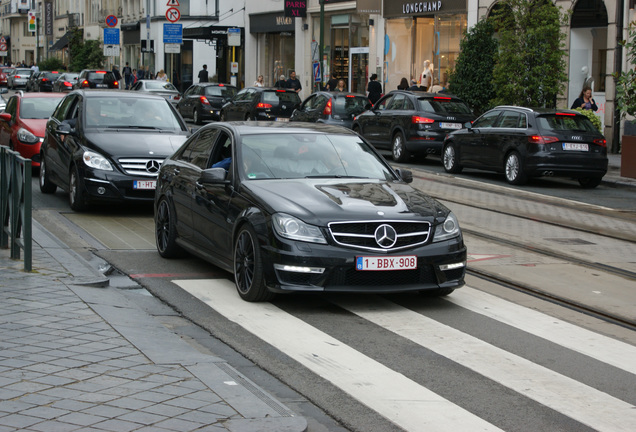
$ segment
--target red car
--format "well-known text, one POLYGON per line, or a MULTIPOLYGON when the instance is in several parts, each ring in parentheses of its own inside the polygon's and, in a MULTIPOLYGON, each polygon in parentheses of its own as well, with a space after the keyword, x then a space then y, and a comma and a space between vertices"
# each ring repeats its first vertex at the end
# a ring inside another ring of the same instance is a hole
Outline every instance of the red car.
POLYGON ((7 77, 10 71, 15 68, 9 67, 0 67, 0 86, 7 86, 7 77))
POLYGON ((4 112, 0 113, 0 144, 20 153, 22 157, 31 159, 33 167, 40 168, 40 149, 45 133, 45 127, 49 118, 65 94, 61 93, 24 93, 19 91, 9 99, 4 112))

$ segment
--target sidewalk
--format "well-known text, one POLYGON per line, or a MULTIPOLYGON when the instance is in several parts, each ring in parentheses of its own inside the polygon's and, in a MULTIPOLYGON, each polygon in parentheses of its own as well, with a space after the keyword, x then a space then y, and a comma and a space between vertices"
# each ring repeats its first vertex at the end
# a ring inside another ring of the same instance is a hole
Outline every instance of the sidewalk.
POLYGON ((0 250, 0 431, 181 431, 305 431, 308 423, 245 377, 221 358, 199 351, 174 334, 115 288, 109 287, 107 278, 34 222, 33 231, 33 273, 24 273, 22 261, 11 260, 7 249, 0 250))
POLYGON ((636 179, 624 177, 620 177, 621 165, 621 154, 608 154, 608 170, 607 174, 603 177, 603 184, 612 186, 623 187, 636 187, 636 179))

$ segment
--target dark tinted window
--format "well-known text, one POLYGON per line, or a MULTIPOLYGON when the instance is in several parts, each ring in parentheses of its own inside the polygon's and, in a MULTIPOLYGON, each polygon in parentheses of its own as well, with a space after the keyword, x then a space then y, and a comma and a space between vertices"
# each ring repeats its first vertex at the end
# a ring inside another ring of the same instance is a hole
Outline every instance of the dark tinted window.
POLYGON ((544 131, 580 131, 593 132, 597 130, 588 118, 581 115, 576 115, 562 114, 564 115, 555 114, 553 115, 543 115, 537 118, 540 128, 544 131))
POLYGON ((40 78, 46 78, 50 80, 54 80, 58 78, 59 74, 58 73, 48 72, 43 72, 37 77, 40 78))
POLYGON ((71 105, 76 98, 75 96, 67 96, 58 106, 54 112, 52 116, 61 122, 66 118, 68 118, 67 113, 71 105))
POLYGON ((281 91, 264 91, 262 101, 270 104, 276 106, 281 102, 286 103, 296 104, 300 102, 300 99, 297 93, 293 92, 281 91))
POLYGON ((483 128, 492 127, 497 119, 501 111, 491 111, 486 113, 474 122, 473 128, 483 128))
POLYGON ((87 79, 93 82, 97 82, 99 83, 103 82, 114 81, 114 75, 110 72, 89 72, 87 75, 87 79))
POLYGON ((505 111, 502 115, 499 122, 498 127, 505 128, 525 128, 525 121, 522 122, 522 116, 525 120, 525 115, 521 114, 521 113, 509 111, 505 111))
POLYGON ((442 97, 437 97, 433 98, 422 98, 418 100, 419 110, 424 111, 433 112, 439 114, 471 114, 472 112, 468 106, 463 101, 442 97))
POLYGON ((205 88, 205 96, 218 96, 226 98, 232 98, 236 93, 236 88, 232 87, 222 86, 209 86, 205 88))
POLYGON ((363 97, 353 96, 347 96, 345 97, 335 98, 334 110, 334 114, 348 116, 354 116, 364 111, 366 106, 368 102, 369 104, 368 99, 363 97))

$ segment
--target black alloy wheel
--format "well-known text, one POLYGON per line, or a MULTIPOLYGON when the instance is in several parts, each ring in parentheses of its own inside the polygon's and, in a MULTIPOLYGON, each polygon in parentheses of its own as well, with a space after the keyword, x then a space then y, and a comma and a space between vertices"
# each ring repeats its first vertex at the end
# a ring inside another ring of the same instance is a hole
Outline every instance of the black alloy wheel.
POLYGON ((240 230, 237 237, 234 250, 234 267, 235 283, 239 294, 242 299, 251 302, 259 302, 271 300, 275 295, 265 288, 263 267, 260 249, 257 244, 257 236, 254 230, 250 225, 246 224, 240 230))
POLYGON ((174 210, 166 198, 162 198, 157 207, 155 217, 155 236, 158 253, 165 258, 173 258, 181 255, 183 251, 181 247, 176 243, 177 235, 174 210))
POLYGON ((591 189, 595 188, 600 185, 602 181, 602 177, 585 177, 583 178, 579 178, 578 181, 581 187, 587 189, 591 189))

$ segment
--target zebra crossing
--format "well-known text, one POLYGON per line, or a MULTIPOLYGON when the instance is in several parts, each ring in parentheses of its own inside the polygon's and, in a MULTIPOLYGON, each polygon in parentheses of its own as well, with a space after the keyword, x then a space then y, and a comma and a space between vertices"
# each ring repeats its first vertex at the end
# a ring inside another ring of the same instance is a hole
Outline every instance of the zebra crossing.
MULTIPOLYGON (((289 312, 269 303, 256 304, 243 302, 236 294, 234 284, 227 280, 182 280, 173 282, 225 317, 280 351, 406 431, 471 431, 510 430, 510 425, 494 415, 485 420, 482 412, 465 407, 427 387, 424 380, 415 379, 387 364, 377 360, 289 312)), ((600 431, 633 431, 636 424, 635 390, 612 394, 592 380, 586 382, 515 353, 412 309, 377 296, 357 296, 331 299, 335 306, 378 327, 415 346, 422 347, 497 386, 534 402, 544 410, 551 410, 581 426, 600 431)), ((513 329, 555 347, 555 351, 565 350, 574 354, 565 357, 584 356, 583 371, 609 367, 614 381, 623 381, 625 385, 636 382, 636 347, 465 286, 445 299, 452 306, 513 329)))

